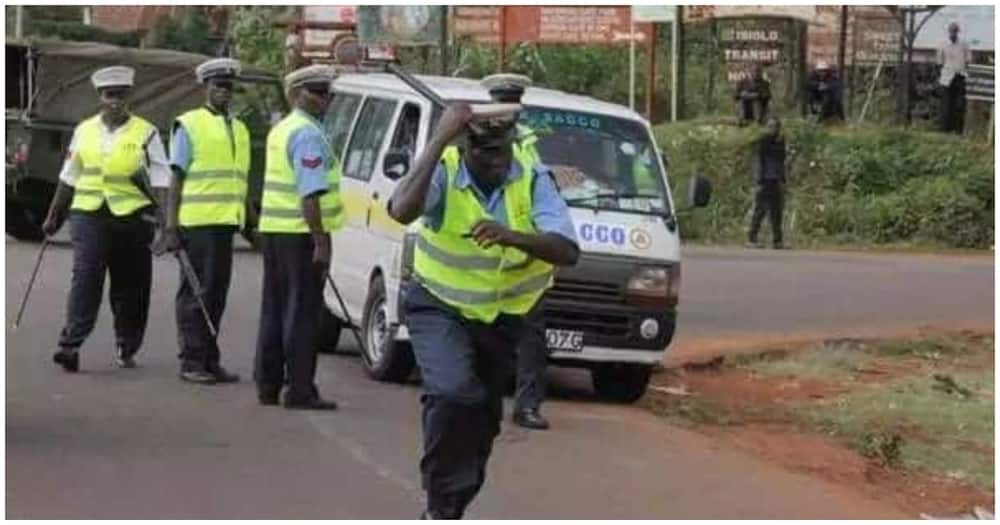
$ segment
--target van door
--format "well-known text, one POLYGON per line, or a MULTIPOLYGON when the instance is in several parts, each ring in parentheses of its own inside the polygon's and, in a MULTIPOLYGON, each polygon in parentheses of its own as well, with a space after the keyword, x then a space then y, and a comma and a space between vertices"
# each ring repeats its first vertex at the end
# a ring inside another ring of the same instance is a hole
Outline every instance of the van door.
POLYGON ((370 182, 375 171, 381 168, 376 165, 389 141, 389 129, 397 112, 398 100, 386 97, 367 96, 364 101, 358 114, 343 155, 342 168, 341 193, 345 209, 346 221, 343 229, 334 236, 334 243, 332 272, 354 322, 359 322, 367 292, 369 278, 374 262, 385 249, 385 245, 373 239, 368 227, 373 207, 382 205, 379 194, 370 187, 370 182))

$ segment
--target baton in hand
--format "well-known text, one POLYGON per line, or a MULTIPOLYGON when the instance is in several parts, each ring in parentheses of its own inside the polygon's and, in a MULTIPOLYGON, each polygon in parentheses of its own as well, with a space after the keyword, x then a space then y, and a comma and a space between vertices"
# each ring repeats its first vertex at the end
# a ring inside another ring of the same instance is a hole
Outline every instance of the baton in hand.
MULTIPOLYGON (((182 244, 174 253, 180 266, 183 277, 191 288, 198 302, 199 307, 208 328, 214 340, 218 335, 217 329, 211 319, 203 299, 204 291, 199 280, 188 255, 182 244)), ((129 178, 140 191, 152 204, 155 208, 159 209, 159 205, 142 175, 141 171, 129 178)))
POLYGON ((30 278, 24 295, 15 321, 12 328, 13 330, 17 330, 21 320, 38 272, 46 249, 50 241, 47 235, 43 240, 30 278))
POLYGON ((356 326, 351 320, 350 315, 342 298, 329 272, 325 272, 326 277, 336 297, 347 322, 362 352, 366 352, 362 337, 360 335, 356 326))

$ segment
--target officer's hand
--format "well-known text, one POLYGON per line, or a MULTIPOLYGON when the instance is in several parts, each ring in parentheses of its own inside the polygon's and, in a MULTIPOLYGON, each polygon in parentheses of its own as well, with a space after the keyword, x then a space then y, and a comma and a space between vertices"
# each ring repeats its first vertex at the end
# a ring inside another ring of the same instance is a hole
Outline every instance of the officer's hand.
POLYGON ((489 248, 495 245, 506 246, 512 246, 516 237, 516 233, 494 221, 488 221, 484 220, 476 224, 471 230, 470 235, 479 246, 485 249, 489 248))
POLYGON ((448 105, 448 107, 441 118, 437 128, 436 133, 445 140, 450 141, 457 137, 463 132, 473 116, 471 108, 468 104, 460 103, 448 105))
POLYGON ((51 236, 55 234, 61 228, 63 220, 59 217, 50 213, 45 220, 42 226, 43 233, 47 236, 51 236))
POLYGON ((253 249, 258 250, 258 235, 257 230, 251 227, 247 227, 241 230, 241 234, 246 241, 250 244, 253 249))
POLYGON ((314 235, 313 237, 314 243, 313 264, 325 272, 328 270, 330 264, 332 253, 331 243, 329 235, 325 233, 321 235, 314 235))
POLYGON ((176 228, 164 228, 159 233, 158 239, 154 243, 152 250, 154 255, 159 256, 169 252, 175 252, 180 249, 181 245, 180 235, 176 228))

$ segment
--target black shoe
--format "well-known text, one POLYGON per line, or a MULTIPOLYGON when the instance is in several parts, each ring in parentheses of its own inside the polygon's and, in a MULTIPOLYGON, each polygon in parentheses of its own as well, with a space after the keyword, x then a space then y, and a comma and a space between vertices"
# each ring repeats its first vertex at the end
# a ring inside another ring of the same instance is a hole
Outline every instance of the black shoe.
POLYGON ((77 349, 66 348, 62 348, 53 355, 53 361, 57 364, 61 365, 66 372, 75 373, 79 371, 79 354, 77 349))
POLYGON ((512 419, 514 423, 522 427, 537 430, 547 430, 550 426, 549 422, 540 414, 538 410, 522 410, 514 413, 512 419))
POLYGON ((332 411, 338 408, 337 403, 331 400, 325 400, 316 395, 303 399, 290 396, 286 393, 284 401, 284 408, 289 409, 313 410, 332 411))
POLYGON ((134 358, 136 351, 125 351, 122 347, 118 346, 116 351, 115 364, 120 368, 129 369, 136 368, 137 364, 134 358))
POLYGON ((275 406, 279 404, 279 399, 280 389, 274 389, 258 387, 257 391, 259 404, 266 406, 275 406))
POLYGON ((217 383, 223 384, 234 383, 239 383, 240 377, 238 374, 229 372, 219 364, 212 364, 206 367, 206 371, 210 374, 213 375, 217 383))
POLYGON ((203 368, 182 368, 179 376, 182 381, 199 384, 207 385, 216 384, 216 377, 203 368))

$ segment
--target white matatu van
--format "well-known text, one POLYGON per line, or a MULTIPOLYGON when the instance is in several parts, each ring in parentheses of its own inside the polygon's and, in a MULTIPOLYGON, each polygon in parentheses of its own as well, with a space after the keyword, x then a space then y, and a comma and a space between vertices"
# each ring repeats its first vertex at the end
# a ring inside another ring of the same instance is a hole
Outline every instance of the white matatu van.
MULTIPOLYGON (((554 286, 547 294, 545 313, 551 364, 589 368, 596 393, 613 400, 632 401, 643 395, 653 366, 661 361, 675 331, 680 277, 680 244, 674 204, 665 175, 665 160, 658 150, 647 122, 638 114, 622 106, 550 89, 527 88, 521 121, 535 131, 542 160, 553 170, 562 195, 570 206, 582 254, 576 267, 557 269, 554 286), (647 182, 640 188, 635 181, 643 171, 647 182)), ((397 181, 404 176, 427 141, 441 110, 391 74, 345 74, 334 82, 335 96, 325 119, 326 134, 343 166, 341 188, 347 219, 344 228, 334 234, 331 273, 345 303, 350 321, 359 326, 365 345, 362 355, 368 375, 383 381, 403 381, 413 372, 414 360, 399 310, 401 283, 411 278, 413 245, 417 222, 408 228, 390 219, 385 208, 397 181)), ((472 79, 418 77, 446 101, 489 102, 488 92, 472 79)), ((332 289, 327 285, 321 335, 324 350, 334 350, 342 328, 348 322, 332 289)), ((706 204, 712 188, 699 176, 691 186, 690 198, 697 206, 706 204)))

